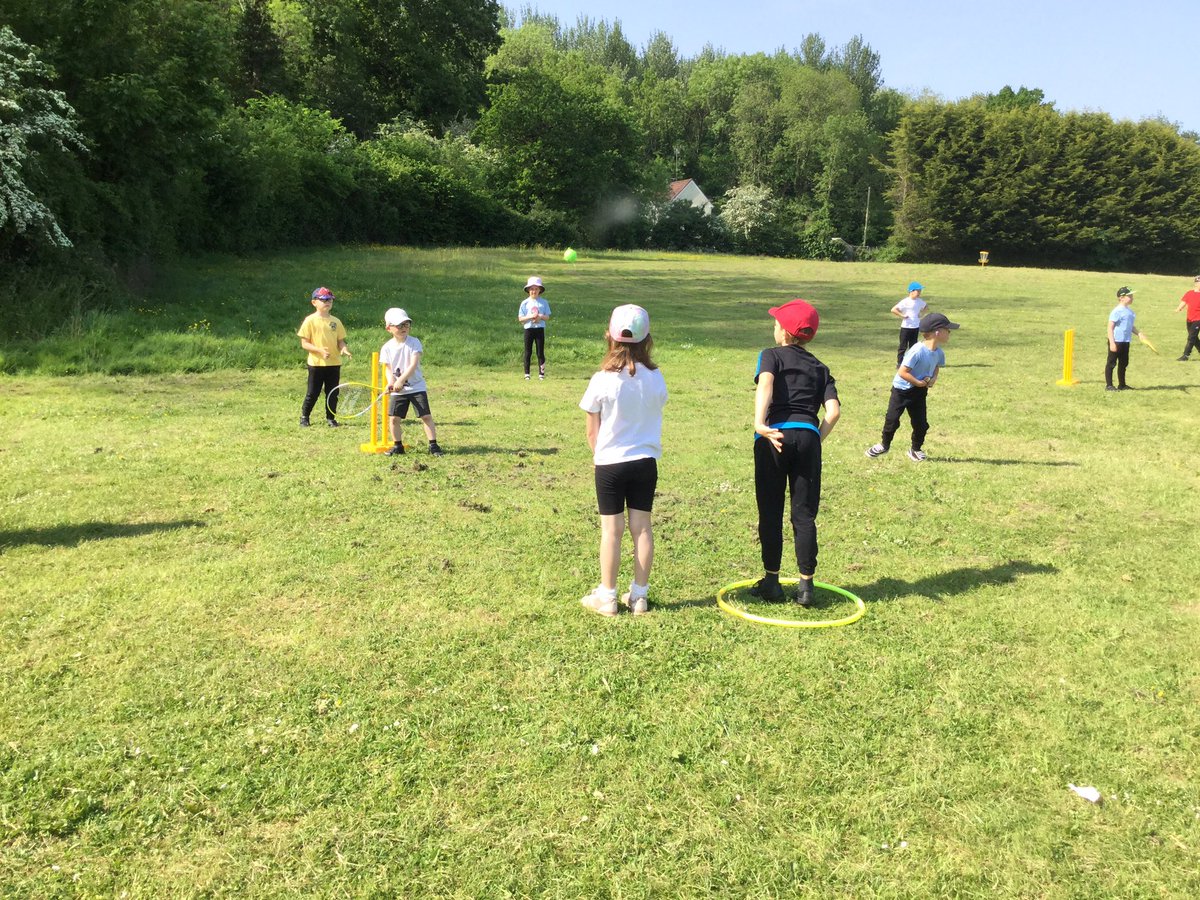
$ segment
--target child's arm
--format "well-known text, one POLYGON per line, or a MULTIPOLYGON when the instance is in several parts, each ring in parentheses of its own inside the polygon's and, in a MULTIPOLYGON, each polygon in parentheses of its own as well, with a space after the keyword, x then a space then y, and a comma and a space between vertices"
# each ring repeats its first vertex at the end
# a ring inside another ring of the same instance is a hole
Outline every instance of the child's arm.
POLYGON ((926 386, 929 387, 933 386, 937 379, 940 373, 941 365, 935 367, 935 369, 933 373, 927 381, 926 386))
POLYGON ((900 318, 904 318, 904 314, 899 308, 899 303, 891 308, 890 313, 894 316, 900 318))
POLYGON ((754 431, 768 440, 777 451, 782 451, 782 432, 777 429, 771 428, 766 419, 773 391, 774 374, 770 372, 761 372, 758 377, 755 399, 754 431))
POLYGON ((419 365, 422 353, 413 353, 413 357, 406 369, 399 375, 394 375, 388 385, 388 391, 397 391, 402 390, 408 380, 416 370, 419 365))
POLYGON ((820 435, 823 441, 833 429, 840 417, 840 401, 834 397, 824 402, 825 415, 820 425, 820 435))
POLYGON ((906 381, 915 386, 920 387, 928 387, 932 382, 932 377, 924 380, 917 379, 912 373, 910 368, 902 365, 898 370, 898 374, 901 379, 906 381))
POLYGON ((1110 319, 1108 323, 1108 340, 1109 350, 1113 352, 1117 350, 1115 339, 1115 322, 1110 319))
POLYGON ((317 346, 317 345, 305 338, 300 338, 301 348, 310 353, 320 356, 324 359, 328 359, 330 354, 328 350, 317 346))
POLYGON ((347 341, 343 338, 338 340, 339 355, 348 358, 352 358, 352 355, 348 348, 347 341))
POLYGON ((598 437, 601 420, 599 413, 587 412, 586 435, 588 443, 590 449, 594 451, 598 437))
POLYGON ((1177 313, 1185 309, 1186 304, 1182 299, 1174 311, 1177 313))

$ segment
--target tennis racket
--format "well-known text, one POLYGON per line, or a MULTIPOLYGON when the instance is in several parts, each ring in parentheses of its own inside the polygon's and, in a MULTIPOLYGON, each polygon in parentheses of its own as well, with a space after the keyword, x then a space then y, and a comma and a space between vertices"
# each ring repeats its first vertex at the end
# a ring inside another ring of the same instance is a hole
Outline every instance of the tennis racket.
POLYGON ((373 393, 370 384, 355 382, 344 382, 339 384, 329 393, 328 407, 337 420, 348 420, 357 418, 367 414, 388 392, 373 393))
POLYGON ((1152 342, 1148 339, 1144 333, 1139 333, 1139 340, 1149 348, 1153 352, 1157 355, 1159 352, 1152 342))

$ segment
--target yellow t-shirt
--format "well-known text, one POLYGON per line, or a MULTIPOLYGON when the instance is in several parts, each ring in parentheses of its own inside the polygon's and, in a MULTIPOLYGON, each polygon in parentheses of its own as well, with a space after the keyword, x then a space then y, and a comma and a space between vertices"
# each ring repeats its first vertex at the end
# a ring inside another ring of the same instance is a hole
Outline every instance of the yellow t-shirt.
POLYGON ((317 367, 342 365, 339 350, 339 341, 346 340, 346 331, 340 320, 332 316, 325 318, 314 312, 304 319, 297 334, 300 338, 305 339, 318 347, 329 350, 329 358, 325 359, 319 354, 309 353, 307 359, 308 365, 317 367))

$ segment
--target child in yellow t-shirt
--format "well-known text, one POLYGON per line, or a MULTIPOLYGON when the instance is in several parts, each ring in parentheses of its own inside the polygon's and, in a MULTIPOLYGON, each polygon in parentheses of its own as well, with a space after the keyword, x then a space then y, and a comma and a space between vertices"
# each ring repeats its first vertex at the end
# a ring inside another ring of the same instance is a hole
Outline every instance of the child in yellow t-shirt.
POLYGON ((341 357, 352 358, 346 342, 346 331, 341 321, 330 314, 335 295, 327 287, 320 287, 312 293, 312 302, 315 312, 304 319, 297 333, 302 348, 308 352, 307 363, 308 381, 299 424, 309 428, 311 412, 323 389, 325 394, 327 424, 331 427, 339 427, 336 418, 337 393, 331 393, 340 381, 341 357))

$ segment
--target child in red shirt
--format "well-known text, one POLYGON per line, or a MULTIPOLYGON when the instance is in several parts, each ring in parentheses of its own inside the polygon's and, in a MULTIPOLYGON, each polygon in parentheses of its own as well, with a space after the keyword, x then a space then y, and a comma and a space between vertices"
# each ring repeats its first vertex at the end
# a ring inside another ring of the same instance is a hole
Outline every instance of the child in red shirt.
POLYGON ((1178 361, 1187 361, 1193 348, 1200 350, 1200 275, 1195 277, 1193 289, 1184 294, 1175 312, 1179 312, 1187 308, 1186 316, 1188 337, 1182 354, 1178 361))

